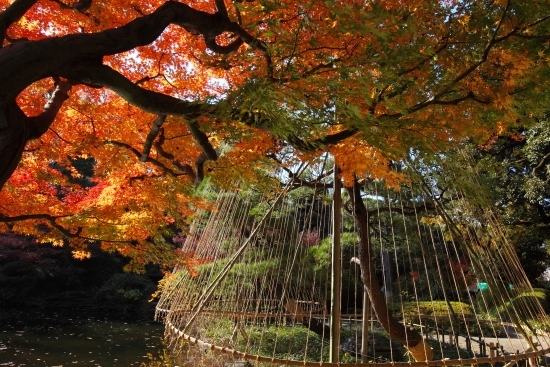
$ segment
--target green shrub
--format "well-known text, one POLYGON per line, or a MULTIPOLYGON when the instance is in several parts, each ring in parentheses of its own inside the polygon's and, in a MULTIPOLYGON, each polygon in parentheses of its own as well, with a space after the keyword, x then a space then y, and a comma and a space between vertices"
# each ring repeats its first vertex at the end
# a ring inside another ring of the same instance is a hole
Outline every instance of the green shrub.
MULTIPOLYGON (((267 356, 273 356, 277 358, 287 358, 297 360, 301 360, 314 361, 326 360, 328 356, 328 346, 326 342, 323 347, 321 336, 313 332, 302 326, 294 325, 296 326, 281 326, 253 327, 247 328, 247 333, 249 338, 248 347, 251 353, 267 356)), ((239 347, 243 348, 246 346, 242 345, 239 347)))
POLYGON ((421 314, 426 316, 443 317, 448 315, 453 312, 460 316, 464 315, 466 317, 473 317, 475 313, 471 305, 462 302, 450 301, 452 302, 440 301, 423 301, 419 302, 405 302, 401 304, 393 303, 395 304, 390 305, 390 310, 399 315, 399 314, 404 313, 405 318, 412 317, 417 317, 418 313, 420 309, 421 314), (448 309, 450 304, 452 310, 448 309))

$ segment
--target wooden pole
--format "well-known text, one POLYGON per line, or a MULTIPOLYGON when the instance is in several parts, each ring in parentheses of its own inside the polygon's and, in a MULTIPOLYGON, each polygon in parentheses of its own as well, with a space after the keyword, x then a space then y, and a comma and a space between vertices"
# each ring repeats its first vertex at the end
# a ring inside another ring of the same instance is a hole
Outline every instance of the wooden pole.
POLYGON ((389 251, 385 250, 381 253, 383 268, 383 279, 384 295, 387 304, 393 303, 391 285, 393 281, 392 279, 391 264, 389 251))
POLYGON ((341 218, 341 183, 338 177, 338 169, 335 164, 334 173, 333 217, 332 252, 331 281, 331 303, 330 326, 330 343, 329 362, 334 363, 339 363, 340 346, 341 312, 341 287, 342 275, 341 252, 340 236, 341 218))
POLYGON ((368 295, 367 288, 363 285, 363 306, 362 315, 363 319, 362 320, 362 337, 361 352, 362 356, 361 360, 363 364, 368 362, 367 352, 368 354, 368 334, 369 330, 370 308, 370 300, 368 295))
MULTIPOLYGON (((535 357, 529 357, 528 360, 528 365, 531 367, 533 367, 537 365, 537 358, 535 357)), ((529 338, 531 342, 532 345, 534 345, 534 339, 532 335, 529 338)), ((532 349, 535 350, 537 349, 532 349)))

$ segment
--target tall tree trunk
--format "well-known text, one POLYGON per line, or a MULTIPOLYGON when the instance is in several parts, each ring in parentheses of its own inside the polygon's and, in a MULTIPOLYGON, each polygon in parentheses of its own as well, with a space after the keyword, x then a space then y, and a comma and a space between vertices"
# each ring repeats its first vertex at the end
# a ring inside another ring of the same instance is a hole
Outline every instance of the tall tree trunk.
POLYGON ((375 273, 375 264, 373 260, 370 238, 368 213, 361 197, 360 186, 356 181, 353 187, 348 187, 347 189, 353 204, 353 214, 357 229, 359 238, 359 244, 358 259, 361 270, 361 278, 371 301, 372 307, 376 315, 384 330, 389 334, 390 338, 403 344, 416 361, 424 361, 433 359, 433 352, 431 348, 417 331, 411 328, 406 327, 395 319, 389 312, 385 299, 375 273))
POLYGON ((27 118, 13 100, 12 103, 7 104, 4 108, 0 110, 0 163, 0 187, 2 187, 12 174, 21 159, 27 139, 28 133, 27 118))
POLYGON ((18 165, 22 157, 26 143, 30 140, 38 138, 47 131, 54 120, 64 101, 68 99, 68 93, 72 86, 70 82, 57 80, 55 88, 50 98, 39 115, 29 117, 20 109, 15 100, 11 100, 2 109, 0 106, 0 189, 1 189, 18 165))
MULTIPOLYGON (((151 14, 136 19, 123 26, 89 34, 75 34, 32 41, 15 42, 5 47, 0 44, 0 78, 2 85, 0 92, 0 190, 10 177, 21 159, 27 141, 39 137, 49 128, 63 101, 67 99, 67 82, 61 82, 61 78, 69 79, 72 83, 81 83, 93 86, 110 88, 131 103, 149 112, 164 115, 169 114, 185 116, 190 129, 207 159, 217 159, 216 154, 207 137, 199 128, 194 119, 208 112, 209 105, 189 102, 141 88, 102 62, 104 56, 120 53, 153 42, 172 23, 190 31, 203 35, 208 47, 219 53, 232 53, 245 42, 260 47, 258 42, 236 23, 218 13, 212 14, 196 10, 181 2, 167 1, 151 14), (53 99, 39 116, 31 117, 24 114, 14 101, 21 92, 32 83, 47 77, 55 78, 62 87, 58 97, 53 99), (229 45, 216 45, 215 37, 229 30, 240 37, 229 45)), ((18 0, 0 14, 0 42, 4 37, 5 29, 23 15, 36 2, 32 0, 18 0)))

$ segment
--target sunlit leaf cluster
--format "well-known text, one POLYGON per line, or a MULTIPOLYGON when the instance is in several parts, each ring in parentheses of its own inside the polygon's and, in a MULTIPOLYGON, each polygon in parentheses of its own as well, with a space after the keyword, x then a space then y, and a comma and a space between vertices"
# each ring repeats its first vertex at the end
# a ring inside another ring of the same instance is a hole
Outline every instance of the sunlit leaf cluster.
MULTIPOLYGON (((530 2, 511 0, 487 1, 440 0, 396 1, 315 0, 310 2, 189 0, 182 3, 210 14, 226 12, 233 27, 217 34, 214 42, 222 48, 241 38, 243 44, 230 52, 218 52, 208 45, 208 31, 173 22, 157 37, 137 47, 103 55, 101 63, 115 71, 134 86, 176 98, 201 112, 196 115, 166 113, 156 136, 148 140, 161 113, 144 112, 130 89, 76 80, 47 132, 27 143, 17 169, 0 192, 0 229, 33 235, 50 242, 73 244, 76 257, 86 257, 86 242, 101 241, 105 249, 135 258, 138 264, 162 258, 154 248, 170 248, 159 233, 185 231, 185 221, 202 202, 192 192, 204 175, 220 186, 256 185, 264 190, 276 187, 304 162, 318 162, 326 151, 339 166, 344 182, 351 184, 356 177, 382 178, 394 186, 401 178, 389 168, 391 161, 403 158, 412 148, 437 152, 468 139, 484 139, 517 124, 526 125, 550 104, 550 5, 545 1, 530 2), (93 174, 87 176, 72 164, 76 158, 93 158, 93 174), (208 138, 206 143, 197 140, 195 127, 208 138), (215 159, 204 157, 209 147, 217 153, 215 159), (85 178, 89 184, 83 186, 77 179, 85 178)), ((38 0, 5 29, 2 52, 7 53, 16 45, 57 37, 94 34, 121 27, 159 10, 167 1, 96 1, 38 0)), ((28 84, 16 97, 18 105, 27 116, 39 116, 52 97, 62 71, 28 84)), ((0 0, 0 15, 22 1, 0 0)), ((204 18, 210 30, 219 26, 204 18)), ((127 35, 146 38, 147 34, 127 35)))

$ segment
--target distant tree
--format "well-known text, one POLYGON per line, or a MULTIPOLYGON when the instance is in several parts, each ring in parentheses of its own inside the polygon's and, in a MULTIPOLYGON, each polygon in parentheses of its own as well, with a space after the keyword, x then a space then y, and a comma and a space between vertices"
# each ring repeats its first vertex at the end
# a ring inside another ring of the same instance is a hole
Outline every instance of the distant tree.
POLYGON ((495 203, 508 230, 526 274, 532 282, 537 280, 546 269, 550 267, 550 126, 549 114, 538 120, 537 125, 530 128, 519 128, 512 131, 507 134, 495 135, 486 143, 480 147, 478 166, 482 168, 494 190, 495 203))

